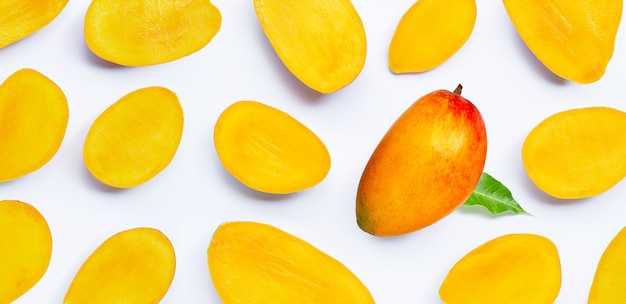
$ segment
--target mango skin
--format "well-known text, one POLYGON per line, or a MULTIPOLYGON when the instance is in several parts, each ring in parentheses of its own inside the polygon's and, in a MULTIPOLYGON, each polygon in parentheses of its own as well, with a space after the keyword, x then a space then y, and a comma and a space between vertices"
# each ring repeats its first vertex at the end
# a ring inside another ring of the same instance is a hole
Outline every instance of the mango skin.
POLYGON ((303 83, 315 91, 325 94, 332 93, 352 83, 360 73, 365 63, 367 48, 365 31, 360 17, 350 0, 304 0, 290 1, 288 6, 282 0, 254 0, 254 7, 261 26, 268 39, 278 56, 290 72, 303 83))
POLYGON ((456 53, 465 43, 469 38, 473 30, 477 12, 475 0, 419 0, 403 15, 396 28, 389 47, 389 67, 395 73, 411 73, 428 71, 442 64, 456 53))
POLYGON ((622 303, 626 302, 626 276, 623 275, 626 273, 626 227, 623 227, 611 241, 600 258, 593 280, 588 298, 588 304, 617 303, 622 303))
POLYGON ((606 107, 589 107, 568 110, 553 114, 542 121, 531 130, 524 141, 522 148, 522 161, 529 178, 541 190, 551 196, 562 199, 579 199, 599 195, 609 190, 626 176, 626 136, 626 112, 606 107))
POLYGON ((173 280, 176 267, 176 259, 174 249, 167 236, 157 229, 145 227, 127 229, 117 233, 105 240, 84 262, 76 274, 64 298, 63 304, 73 304, 90 303, 97 304, 120 303, 158 303, 166 294, 173 280))
POLYGON ((218 118, 214 130, 214 143, 217 154, 225 169, 243 184, 252 189, 262 192, 274 194, 289 194, 310 188, 321 182, 328 174, 331 164, 331 157, 326 147, 319 137, 303 124, 285 112, 260 102, 244 100, 236 102, 225 109, 218 118))
POLYGON ((242 303, 253 304, 260 303, 275 304, 308 303, 313 304, 317 303, 340 304, 346 303, 373 304, 374 300, 366 286, 342 263, 303 240, 271 225, 254 222, 224 222, 214 232, 207 253, 207 261, 213 285, 224 304, 242 303))
POLYGON ((555 74, 562 78, 581 84, 588 84, 600 80, 604 74, 614 51, 616 37, 622 15, 623 0, 578 1, 574 0, 552 0, 548 2, 541 0, 503 0, 504 5, 513 24, 522 39, 539 61, 555 74))
POLYGON ((19 298, 39 282, 47 270, 50 263, 52 252, 52 237, 50 229, 46 220, 40 212, 32 204, 14 200, 1 200, 0 205, 0 270, 0 303, 10 303, 19 298))
POLYGON ((50 161, 58 151, 64 139, 69 119, 69 106, 66 96, 60 87, 47 77, 36 70, 25 68, 12 73, 0 86, 0 144, 0 182, 5 182, 17 179, 38 170, 50 161))
POLYGON ((439 292, 441 300, 447 304, 499 304, 503 303, 518 304, 553 304, 559 293, 561 285, 561 267, 559 254, 554 242, 542 236, 534 234, 507 234, 491 240, 473 250, 463 257, 451 268, 441 285, 439 292))
POLYGON ((221 28, 222 18, 221 14, 217 7, 207 0, 168 1, 151 0, 92 0, 85 15, 84 24, 84 35, 87 46, 94 54, 104 60, 123 66, 145 66, 161 64, 177 60, 197 52, 206 46, 217 34, 221 28))
POLYGON ((484 121, 478 109, 468 100, 455 93, 445 90, 438 90, 423 96, 414 103, 400 116, 383 137, 366 165, 357 189, 356 206, 357 225, 364 231, 377 236, 394 236, 416 231, 435 223, 462 205, 472 193, 482 173, 486 158, 487 144, 487 136, 484 121))
POLYGON ((0 49, 4 47, 29 36, 41 29, 53 21, 62 12, 69 0, 4 0, 0 2, 0 33, 0 49))

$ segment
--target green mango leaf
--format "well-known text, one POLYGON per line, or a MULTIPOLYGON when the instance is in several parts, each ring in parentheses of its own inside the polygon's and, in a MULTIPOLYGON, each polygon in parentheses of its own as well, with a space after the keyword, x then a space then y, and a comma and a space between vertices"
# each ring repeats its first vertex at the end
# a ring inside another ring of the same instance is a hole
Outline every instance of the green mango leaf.
POLYGON ((483 172, 476 187, 471 195, 464 204, 466 206, 470 206, 477 205, 482 206, 488 210, 491 214, 500 214, 506 212, 512 212, 516 214, 529 214, 517 202, 513 197, 509 189, 500 182, 492 177, 488 174, 483 172))

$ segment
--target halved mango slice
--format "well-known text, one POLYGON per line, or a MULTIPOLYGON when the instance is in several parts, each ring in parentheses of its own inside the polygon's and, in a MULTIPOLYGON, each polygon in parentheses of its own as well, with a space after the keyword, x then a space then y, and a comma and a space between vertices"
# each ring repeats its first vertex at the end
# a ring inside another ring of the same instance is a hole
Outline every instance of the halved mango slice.
POLYGON ((50 161, 59 149, 64 138, 69 118, 69 108, 66 96, 56 84, 44 75, 32 69, 21 69, 10 75, 0 87, 0 182, 10 181, 36 171, 50 161))
POLYGON ((595 82, 603 76, 614 51, 614 47, 618 28, 621 21, 623 0, 599 0, 589 1, 567 0, 503 0, 504 5, 513 24, 522 39, 537 58, 541 62, 556 75, 574 82, 584 84, 595 82))
POLYGON ((442 64, 456 53, 465 43, 469 38, 473 30, 476 19, 477 12, 475 0, 419 0, 404 14, 399 23, 392 38, 389 49, 389 65, 391 70, 396 73, 407 73, 428 71, 442 64))
POLYGON ((529 132, 522 146, 522 161, 528 176, 537 187, 546 193, 557 198, 570 199, 584 198, 598 195, 610 189, 626 176, 626 112, 606 107, 589 107, 569 110, 554 114, 542 121, 529 132))
POLYGON ((270 106, 254 101, 239 101, 226 108, 219 117, 214 128, 214 143, 218 156, 226 170, 242 183, 251 188, 263 192, 277 194, 283 194, 296 192, 312 187, 322 181, 330 170, 330 155, 325 145, 310 129, 288 114, 270 106))
POLYGON ((43 276, 47 270, 50 262, 52 251, 52 236, 47 222, 40 212, 33 206, 27 203, 13 200, 2 200, 0 206, 0 303, 10 303, 17 299, 33 287, 43 276))
POLYGON ((54 20, 62 11, 68 2, 68 0, 2 0, 0 4, 0 49, 30 35, 44 27, 54 20))
POLYGON ((366 57, 366 37, 364 28, 359 15, 350 0, 302 0, 290 1, 288 5, 283 1, 279 0, 254 0, 254 5, 259 22, 268 39, 278 56, 293 75, 309 87, 321 93, 332 93, 346 86, 355 80, 360 73, 364 65, 366 57))
POLYGON ((504 303, 511 304, 550 304, 554 302, 559 293, 561 285, 561 269, 559 253, 553 242, 543 236, 532 234, 508 234, 491 240, 471 251, 454 265, 445 278, 438 293, 445 304, 500 304, 504 303))
POLYGON ((621 229, 609 244, 602 255, 598 264, 593 280, 588 299, 588 304, 621 303, 626 303, 626 227, 621 229))
POLYGON ((64 298, 64 304, 91 303, 95 304, 124 303, 157 303, 164 297, 168 290, 175 274, 176 262, 174 249, 168 238, 159 230, 152 228, 132 228, 118 233, 105 240, 86 260, 76 274, 64 298))
POLYGON ((177 150, 182 137, 184 119, 182 107, 175 93, 163 87, 155 86, 140 89, 127 94, 104 111, 93 123, 85 139, 83 153, 86 166, 93 176, 102 182, 110 186, 120 188, 129 188, 137 186, 149 180, 158 174, 169 165, 177 150))
POLYGON ((227 222, 220 225, 214 233, 207 252, 209 269, 214 286, 224 304, 239 303, 253 304, 258 303, 278 304, 285 303, 328 303, 357 303, 362 304, 375 303, 366 286, 346 267, 335 259, 301 239, 273 226, 254 222, 227 222))
POLYGON ((105 60, 124 66, 144 66, 165 63, 182 58, 198 51, 207 45, 220 30, 222 18, 220 11, 208 0, 169 1, 151 0, 92 0, 85 17, 84 24, 84 35, 87 46, 94 54, 105 60))

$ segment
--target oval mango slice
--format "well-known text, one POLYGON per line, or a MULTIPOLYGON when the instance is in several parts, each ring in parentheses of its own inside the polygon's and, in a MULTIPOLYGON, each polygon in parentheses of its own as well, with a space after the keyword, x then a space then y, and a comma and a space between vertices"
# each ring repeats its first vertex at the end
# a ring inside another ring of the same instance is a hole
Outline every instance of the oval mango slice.
POLYGON ((559 253, 554 243, 545 237, 533 234, 508 234, 494 239, 474 249, 456 263, 446 276, 440 288, 439 293, 442 301, 447 304, 498 304, 505 303, 514 304, 519 303, 550 304, 554 302, 559 293, 561 285, 561 270, 559 253))
POLYGON ((357 303, 361 304, 375 303, 368 289, 351 271, 338 261, 305 241, 273 226, 252 222, 228 222, 220 225, 213 234, 207 253, 209 270, 215 289, 224 304, 239 303, 270 303, 274 304, 287 303, 357 303))
POLYGON ((396 28, 389 47, 389 65, 391 70, 396 73, 403 73, 424 72, 439 66, 455 54, 465 43, 469 38, 473 30, 477 12, 475 0, 419 0, 404 14, 396 28))
POLYGON ((165 88, 156 86, 143 88, 127 94, 108 108, 93 122, 85 140, 83 154, 86 167, 96 178, 105 184, 118 188, 129 188, 137 186, 149 180, 158 174, 169 165, 177 150, 182 137, 184 119, 182 107, 175 93, 165 88))
POLYGON ((588 299, 588 304, 621 303, 626 303, 626 276, 623 275, 626 273, 626 228, 622 228, 609 244, 602 255, 598 264, 593 280, 588 299))
POLYGON ((84 35, 87 46, 97 56, 107 61, 126 66, 144 66, 160 64, 176 60, 197 52, 208 44, 220 30, 222 18, 220 11, 208 0, 173 1, 147 0, 92 0, 85 17, 84 24, 84 35))
POLYGON ((17 299, 33 287, 43 276, 47 270, 51 259, 52 249, 52 236, 47 222, 38 210, 30 204, 12 200, 2 200, 0 204, 0 270, 0 303, 10 303, 17 299))
POLYGON ((626 112, 606 107, 590 107, 570 110, 557 113, 545 119, 532 129, 527 136, 522 147, 522 158, 525 169, 529 177, 538 188, 553 197, 567 199, 579 199, 598 195, 610 189, 626 176, 626 112))
POLYGON ((242 183, 251 188, 263 192, 277 194, 283 194, 292 193, 312 187, 322 181, 330 171, 330 156, 325 145, 311 130, 291 116, 277 109, 255 101, 240 101, 233 104, 223 111, 217 120, 214 131, 214 142, 217 154, 226 170, 242 183))
POLYGON ((55 83, 41 73, 31 69, 21 69, 9 76, 0 86, 0 182, 11 181, 37 170, 49 162, 57 152, 64 138, 69 118, 69 107, 65 94, 55 83))
POLYGON ((312 89, 322 93, 332 93, 346 86, 355 80, 360 73, 364 65, 366 56, 366 37, 364 28, 359 15, 350 0, 304 0, 290 1, 287 6, 282 0, 254 0, 254 5, 259 22, 269 41, 279 57, 291 73, 303 83, 312 89))
POLYGON ((0 48, 4 47, 29 36, 47 25, 55 19, 62 11, 68 2, 68 0, 4 0, 0 2, 0 39, 0 48))
POLYGON ((555 74, 560 77, 577 83, 586 84, 597 81, 603 76, 614 51, 615 42, 618 28, 621 21, 623 0, 599 0, 595 1, 555 0, 548 1, 538 0, 503 0, 504 5, 513 24, 522 39, 539 61, 555 74))
POLYGON ((76 274, 64 298, 64 304, 85 303, 101 304, 116 303, 158 303, 168 291, 175 273, 176 263, 174 248, 169 240, 161 231, 151 228, 134 228, 117 233, 106 240, 86 259, 76 274))

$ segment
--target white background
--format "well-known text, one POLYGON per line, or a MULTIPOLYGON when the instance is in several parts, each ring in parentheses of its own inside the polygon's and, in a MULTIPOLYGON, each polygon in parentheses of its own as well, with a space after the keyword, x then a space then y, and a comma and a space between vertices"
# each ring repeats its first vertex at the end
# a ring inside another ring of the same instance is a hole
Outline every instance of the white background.
POLYGON ((597 262, 608 243, 626 223, 626 184, 621 183, 602 195, 584 200, 566 201, 554 199, 540 192, 528 179, 521 161, 521 144, 532 127, 551 114, 568 109, 600 105, 626 110, 626 99, 621 91, 626 83, 626 43, 623 31, 619 33, 614 56, 603 79, 590 85, 580 85, 559 79, 538 62, 515 32, 501 1, 478 1, 478 15, 472 36, 460 51, 438 68, 421 74, 395 75, 387 67, 387 48, 398 21, 415 0, 377 1, 353 0, 364 24, 368 43, 367 61, 361 74, 351 85, 331 95, 320 95, 298 82, 280 62, 259 26, 251 0, 213 0, 223 15, 222 29, 205 48, 181 60, 150 67, 121 67, 101 61, 86 48, 82 34, 83 18, 89 1, 73 0, 51 25, 24 39, 0 50, 0 80, 25 67, 36 69, 56 82, 67 94, 71 115, 64 142, 55 157, 42 169, 17 180, 0 184, 0 199, 14 199, 31 203, 46 217, 53 235, 53 256, 48 270, 40 282, 16 303, 60 303, 76 271, 98 245, 113 234, 134 227, 154 227, 165 233, 171 239, 177 254, 177 272, 163 303, 220 303, 207 269, 206 250, 216 226, 225 221, 248 220, 271 224, 305 240, 342 262, 363 281, 379 304, 440 303, 437 291, 446 273, 457 260, 482 243, 507 233, 536 233, 551 239, 558 247, 562 263, 562 286, 557 303, 585 303, 597 262), (416 98, 438 89, 453 90, 459 82, 464 86, 463 95, 479 107, 487 126, 489 146, 485 171, 508 186, 517 200, 531 215, 492 216, 478 207, 463 207, 430 227, 401 237, 385 238, 371 236, 357 228, 354 209, 357 184, 366 161, 389 126, 416 98), (245 188, 222 168, 213 146, 212 133, 217 116, 231 103, 245 99, 260 101, 289 113, 313 130, 326 144, 332 156, 332 167, 326 179, 312 189, 285 196, 266 195, 245 188), (91 122, 107 107, 128 92, 151 85, 162 85, 178 93, 185 112, 185 129, 179 149, 171 164, 158 176, 135 189, 117 190, 102 185, 83 167, 82 144, 91 122))

